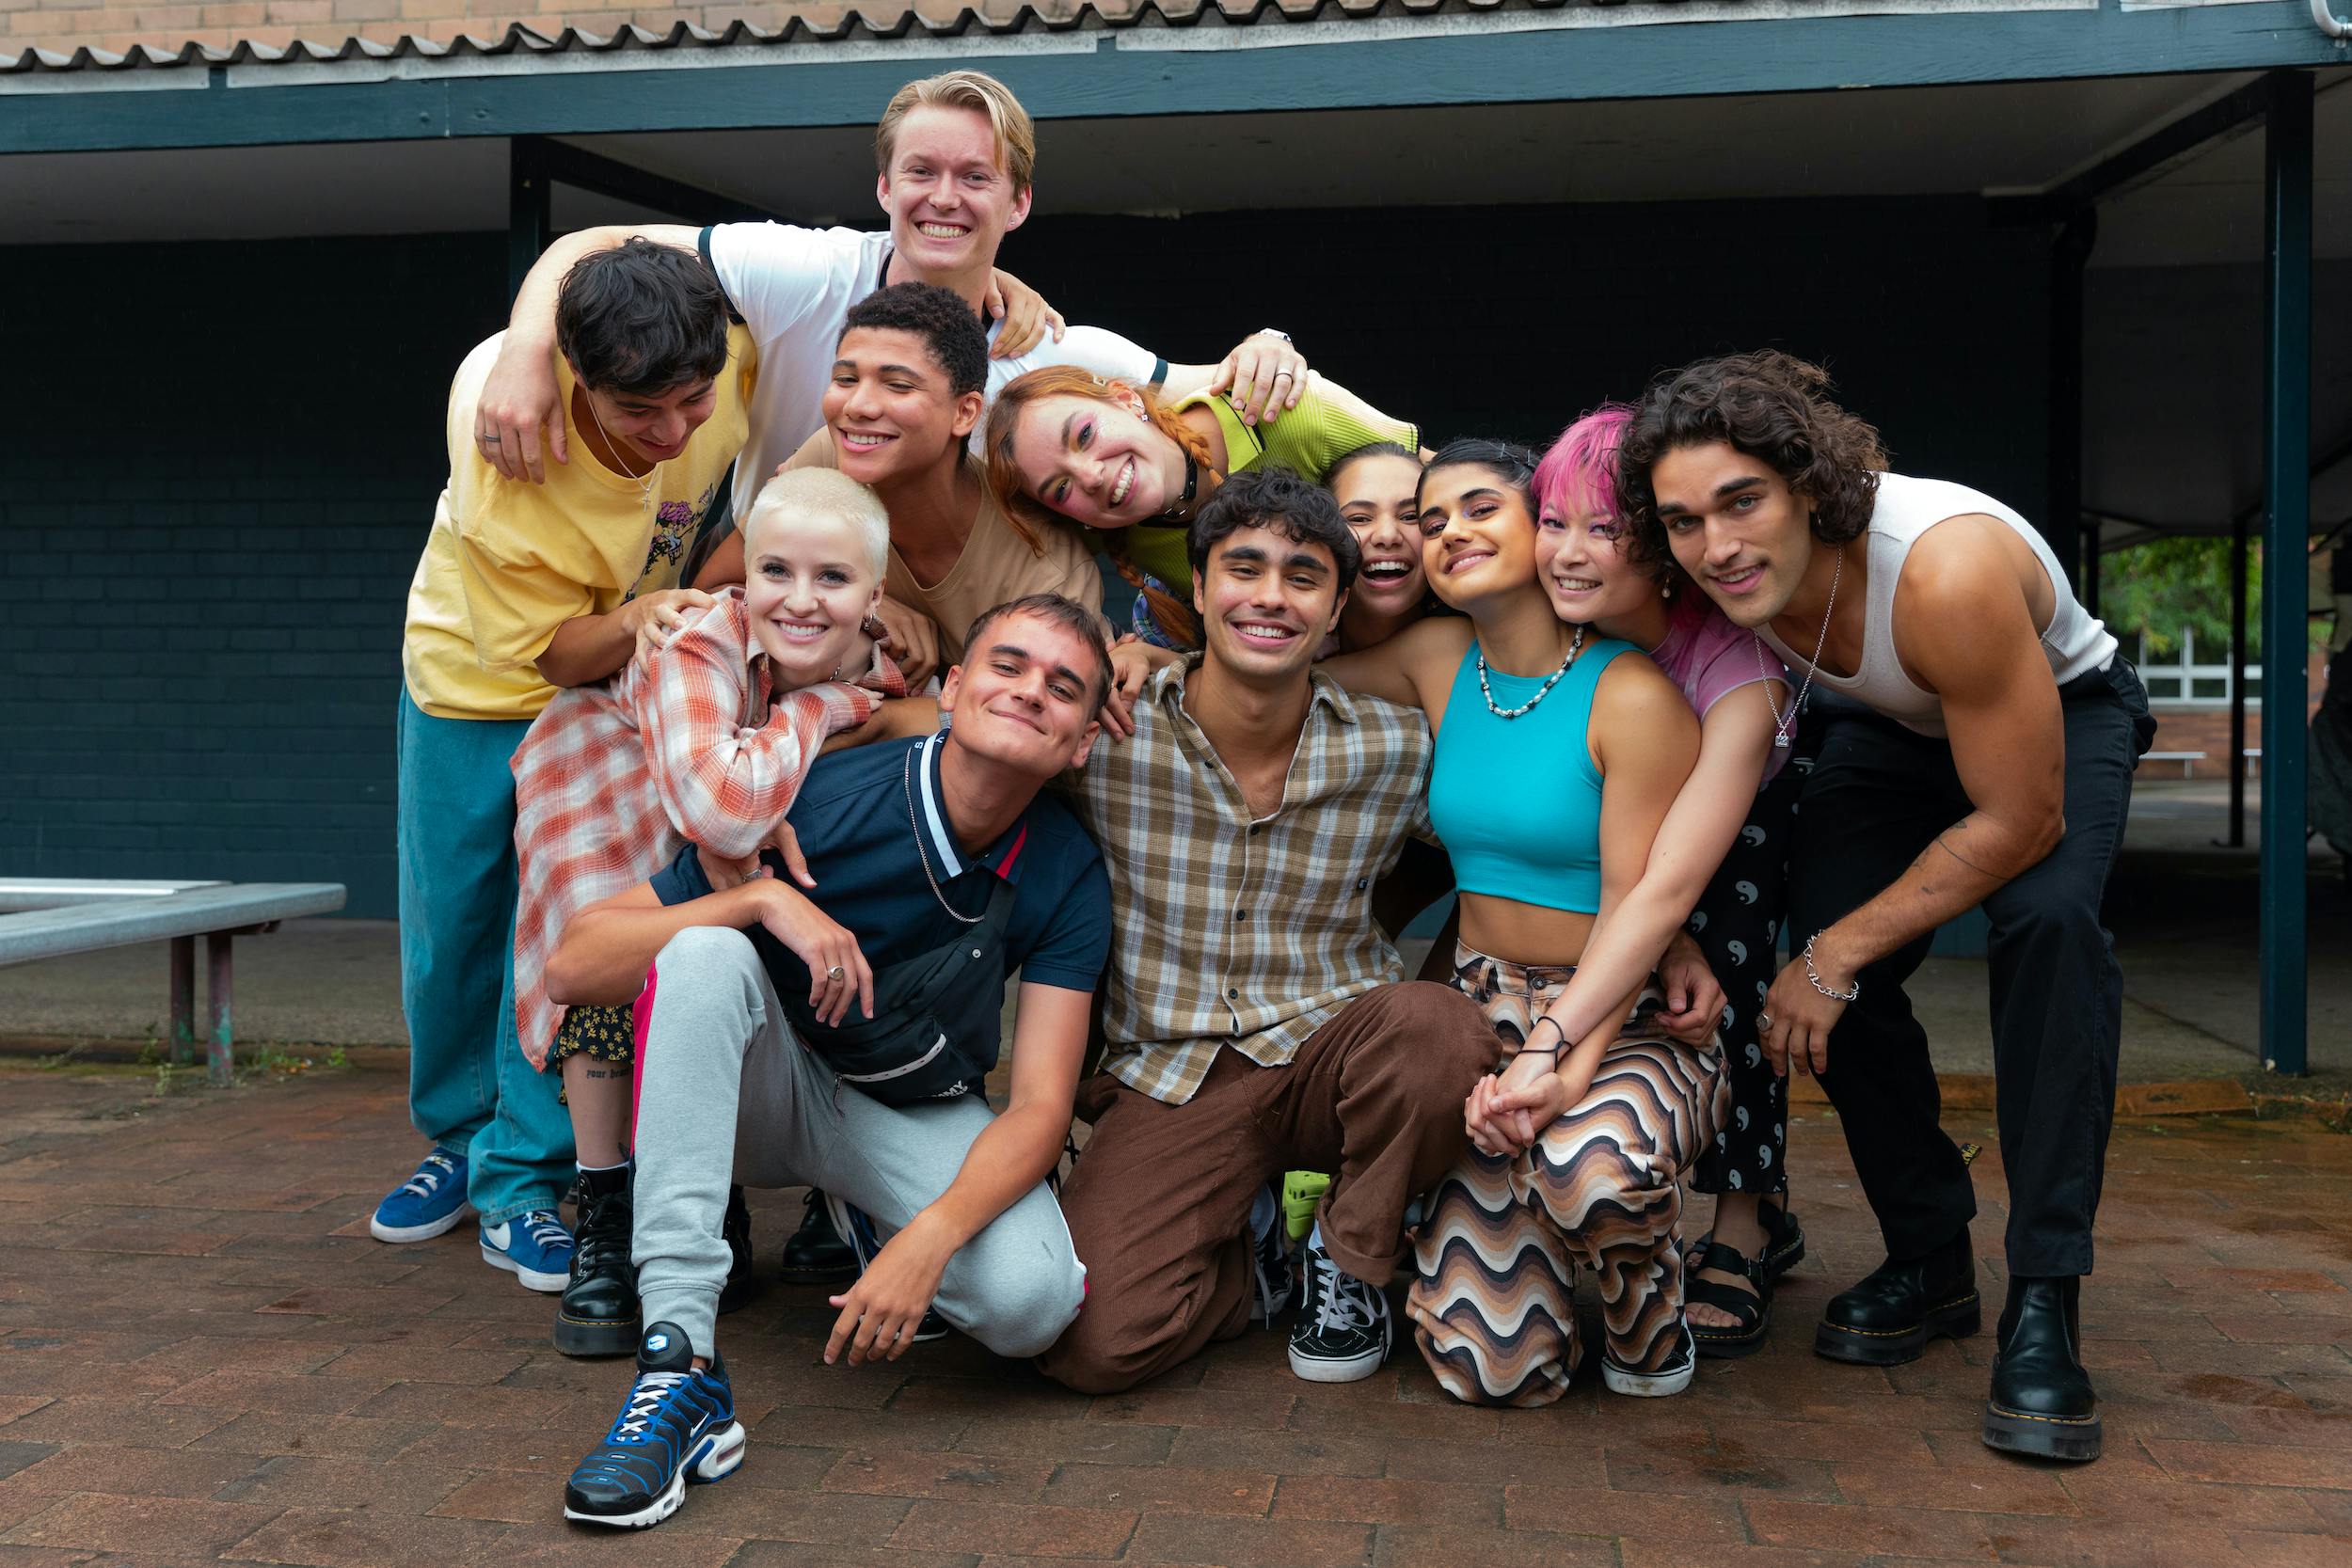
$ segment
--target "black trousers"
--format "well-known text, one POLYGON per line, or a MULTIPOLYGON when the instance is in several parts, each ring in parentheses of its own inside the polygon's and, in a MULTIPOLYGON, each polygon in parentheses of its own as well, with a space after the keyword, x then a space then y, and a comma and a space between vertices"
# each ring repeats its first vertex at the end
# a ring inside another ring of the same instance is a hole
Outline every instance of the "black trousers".
MULTIPOLYGON (((2087 1275, 2116 1087, 2122 977, 2100 917, 2106 882, 2124 830, 2133 768, 2153 736, 2143 686, 2120 654, 2108 670, 2082 676, 2060 689, 2065 739, 2065 834, 2049 856, 1985 899, 1998 1129, 2009 1186, 2008 1268, 2015 1276, 2087 1275)), ((1958 1148, 1939 1127, 1940 1099, 1926 1036, 1902 988, 1930 950, 1925 936, 1860 972, 1861 995, 1833 1031, 1822 1085, 1838 1113, 1855 1167, 1893 1258, 1921 1257, 1948 1242, 1975 1216, 1974 1194, 1958 1148)), ((1972 810, 1946 744, 1847 705, 1829 715, 1820 757, 1802 794, 1790 868, 1790 931, 1798 945, 1892 884, 1937 834, 1972 810)))
POLYGON ((1787 1189, 1785 1085, 1763 1056, 1755 1022, 1779 966, 1780 937, 1788 908, 1788 868, 1798 800, 1814 758, 1801 729, 1796 752, 1774 779, 1757 793, 1742 829, 1694 909, 1687 927, 1727 1000, 1719 1030, 1731 1103, 1711 1147, 1693 1166, 1691 1185, 1699 1192, 1778 1195, 1787 1189))

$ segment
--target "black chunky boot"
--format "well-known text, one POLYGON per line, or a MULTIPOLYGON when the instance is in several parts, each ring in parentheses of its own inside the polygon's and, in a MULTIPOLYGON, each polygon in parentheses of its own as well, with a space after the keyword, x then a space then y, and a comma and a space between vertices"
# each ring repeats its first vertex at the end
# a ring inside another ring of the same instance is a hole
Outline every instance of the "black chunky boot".
POLYGON ((561 1353, 580 1357, 617 1356, 635 1353, 640 1328, 640 1307, 630 1253, 632 1222, 629 1166, 609 1171, 581 1171, 575 1188, 579 1219, 568 1282, 559 1301, 553 1340, 561 1353))
POLYGON ((2079 1277, 2012 1277, 1998 1326, 1998 1348, 1983 1418, 1982 1440, 1989 1448, 2033 1457, 2074 1462, 2095 1461, 2102 1451, 2102 1428, 2091 1381, 2079 1361, 2079 1277))
POLYGON ((1952 1241, 1925 1257, 1904 1260, 1889 1258, 1867 1277, 1831 1299, 1817 1331, 1816 1353, 1827 1358, 1870 1366, 1893 1366, 1918 1359, 1932 1338, 1968 1338, 1980 1328, 1980 1307, 1968 1236, 1964 1227, 1952 1241))
POLYGON ((783 1246, 780 1277, 787 1283, 809 1284, 843 1283, 854 1279, 859 1272, 857 1259, 848 1241, 841 1236, 830 1216, 823 1194, 812 1187, 804 1197, 804 1216, 799 1227, 783 1246))

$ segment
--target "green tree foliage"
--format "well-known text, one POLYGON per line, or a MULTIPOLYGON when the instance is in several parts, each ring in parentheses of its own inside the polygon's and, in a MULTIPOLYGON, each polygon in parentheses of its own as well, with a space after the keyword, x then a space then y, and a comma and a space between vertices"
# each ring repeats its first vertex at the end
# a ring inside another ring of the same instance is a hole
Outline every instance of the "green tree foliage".
MULTIPOLYGON (((2147 657, 2167 659, 2178 655, 2183 631, 2191 632, 2203 658, 2226 659, 2231 640, 2231 540, 2224 538, 2179 537, 2154 540, 2105 555, 2101 569, 2100 614, 2129 654, 2136 651, 2137 639, 2144 635, 2147 657)), ((2263 548, 2258 541, 2249 546, 2248 660, 2259 660, 2263 548)))

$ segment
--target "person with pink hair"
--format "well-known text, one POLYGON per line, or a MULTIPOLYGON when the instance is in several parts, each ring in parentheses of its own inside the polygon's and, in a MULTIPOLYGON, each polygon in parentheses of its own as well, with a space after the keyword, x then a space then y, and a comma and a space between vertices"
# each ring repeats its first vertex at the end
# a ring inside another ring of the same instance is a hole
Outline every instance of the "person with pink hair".
POLYGON ((1645 873, 1594 941, 1555 1008, 1566 1038, 1580 1038, 1646 975, 1679 931, 1696 942, 1724 994, 1715 1001, 1732 1107, 1692 1173, 1693 1187, 1717 1196, 1713 1230, 1691 1246, 1687 1318, 1701 1354, 1740 1357, 1759 1349, 1770 1325, 1772 1283, 1804 1255, 1804 1233, 1786 1205, 1784 1088, 1761 1052, 1756 1024, 1786 912, 1786 864, 1795 801, 1810 755, 1792 756, 1797 717, 1784 667, 1692 587, 1670 560, 1643 557, 1617 506, 1616 451, 1631 411, 1607 404, 1570 423, 1539 463, 1533 482, 1539 509, 1536 558, 1539 578, 1561 618, 1640 647, 1681 690, 1701 721, 1700 758, 1659 830, 1645 873))

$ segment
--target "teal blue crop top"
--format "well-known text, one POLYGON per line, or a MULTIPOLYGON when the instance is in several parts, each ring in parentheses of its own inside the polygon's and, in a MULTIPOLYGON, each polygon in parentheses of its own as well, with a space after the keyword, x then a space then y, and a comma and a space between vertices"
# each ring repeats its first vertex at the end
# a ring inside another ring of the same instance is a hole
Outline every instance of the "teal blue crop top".
MULTIPOLYGON (((1587 747, 1591 705, 1602 671, 1633 645, 1620 640, 1589 641, 1567 673, 1533 710, 1511 721, 1496 718, 1480 691, 1475 641, 1462 657, 1435 746, 1428 802, 1431 822, 1450 856, 1460 890, 1572 912, 1597 913, 1600 897, 1600 816, 1602 780, 1587 747)), ((1534 696, 1548 677, 1509 675, 1490 669, 1487 675, 1496 705, 1513 709, 1534 696)))

